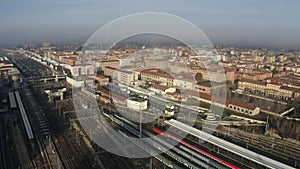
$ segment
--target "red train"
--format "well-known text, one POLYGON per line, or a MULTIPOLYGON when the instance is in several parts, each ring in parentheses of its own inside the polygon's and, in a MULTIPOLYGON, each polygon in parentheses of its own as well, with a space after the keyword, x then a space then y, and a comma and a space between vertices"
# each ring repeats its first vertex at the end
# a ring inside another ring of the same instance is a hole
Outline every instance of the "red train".
POLYGON ((179 142, 184 145, 204 155, 205 156, 206 156, 222 164, 233 169, 240 169, 240 167, 235 166, 235 165, 221 159, 215 156, 200 149, 199 148, 192 145, 174 136, 170 134, 165 133, 160 130, 156 128, 152 128, 153 131, 158 134, 162 135, 162 136, 171 138, 178 142, 179 142))

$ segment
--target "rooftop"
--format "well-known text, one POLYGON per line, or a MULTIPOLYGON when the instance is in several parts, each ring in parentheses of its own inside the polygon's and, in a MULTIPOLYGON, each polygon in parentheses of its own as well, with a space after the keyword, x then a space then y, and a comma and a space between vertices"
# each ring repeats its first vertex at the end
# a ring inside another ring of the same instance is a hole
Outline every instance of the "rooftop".
POLYGON ((213 87, 215 86, 224 85, 225 83, 218 82, 212 81, 199 81, 201 82, 197 82, 197 84, 203 86, 210 87, 214 86, 213 87))
POLYGON ((256 106, 254 106, 241 102, 230 100, 229 103, 230 104, 244 108, 251 110, 257 109, 256 108, 256 106))
POLYGON ((253 80, 247 79, 241 79, 240 82, 246 82, 260 85, 266 85, 267 83, 266 82, 253 80))
POLYGON ((146 74, 162 77, 172 79, 173 79, 175 78, 170 75, 171 74, 164 73, 156 72, 149 70, 142 70, 141 72, 142 74, 146 74))

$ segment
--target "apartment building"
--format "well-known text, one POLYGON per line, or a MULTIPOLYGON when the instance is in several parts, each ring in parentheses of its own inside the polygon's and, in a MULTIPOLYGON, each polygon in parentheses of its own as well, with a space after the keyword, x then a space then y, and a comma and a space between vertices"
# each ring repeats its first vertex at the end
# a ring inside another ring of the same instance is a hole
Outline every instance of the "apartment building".
POLYGON ((251 80, 247 79, 243 79, 238 82, 238 88, 242 90, 246 91, 260 95, 275 98, 285 100, 292 100, 296 97, 299 92, 299 89, 297 88, 290 87, 279 83, 277 82, 266 82, 251 80))
POLYGON ((132 84, 134 82, 138 81, 138 72, 131 71, 127 70, 119 69, 107 66, 107 67, 104 68, 104 74, 107 76, 109 76, 121 83, 128 84, 132 84))
POLYGON ((102 71, 106 70, 105 69, 105 67, 120 68, 120 61, 118 60, 104 60, 99 62, 101 63, 99 65, 102 71))
POLYGON ((148 70, 144 70, 140 72, 141 76, 141 80, 146 81, 158 81, 162 83, 167 86, 176 86, 176 84, 173 76, 172 76, 167 73, 160 72, 158 69, 146 69, 148 70))

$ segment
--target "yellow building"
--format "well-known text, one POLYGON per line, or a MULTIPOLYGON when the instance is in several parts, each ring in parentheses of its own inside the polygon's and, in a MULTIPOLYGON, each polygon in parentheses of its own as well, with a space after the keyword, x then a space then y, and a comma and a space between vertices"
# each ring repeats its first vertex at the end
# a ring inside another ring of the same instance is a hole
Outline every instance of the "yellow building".
POLYGON ((103 70, 104 72, 105 67, 120 68, 120 61, 118 60, 107 60, 103 61, 100 61, 100 66, 101 70, 103 70))
POLYGON ((141 74, 141 80, 146 81, 158 81, 162 83, 167 86, 176 86, 176 84, 174 78, 175 77, 173 77, 167 73, 160 72, 158 69, 146 69, 148 70, 144 70, 140 72, 141 74))

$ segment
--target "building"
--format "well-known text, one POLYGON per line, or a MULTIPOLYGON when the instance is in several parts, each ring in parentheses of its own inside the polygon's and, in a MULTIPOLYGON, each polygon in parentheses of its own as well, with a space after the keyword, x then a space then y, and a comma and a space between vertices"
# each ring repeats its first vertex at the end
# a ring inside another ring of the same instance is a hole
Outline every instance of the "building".
POLYGON ((99 65, 102 71, 106 70, 105 69, 105 67, 118 68, 120 68, 120 61, 118 60, 103 60, 105 61, 100 61, 100 65, 99 65))
POLYGON ((166 95, 166 93, 172 93, 176 92, 176 88, 172 87, 165 86, 160 84, 155 84, 151 86, 150 89, 150 90, 154 91, 154 92, 162 95, 166 95))
POLYGON ((164 112, 166 115, 173 116, 175 115, 175 106, 173 104, 170 104, 166 105, 164 112))
POLYGON ((145 67, 150 68, 152 67, 159 68, 161 69, 167 67, 165 66, 169 64, 167 59, 146 59, 145 63, 144 61, 145 67))
POLYGON ((245 114, 251 116, 252 116, 256 115, 260 113, 260 108, 255 106, 248 105, 248 104, 235 101, 230 101, 228 105, 227 106, 228 109, 239 113, 245 114))
POLYGON ((266 82, 260 81, 251 80, 247 79, 243 79, 238 82, 238 89, 244 90, 246 91, 250 91, 252 93, 257 93, 263 95, 265 95, 265 91, 264 91, 266 84, 266 82))
POLYGON ((274 56, 269 56, 265 57, 265 62, 272 63, 274 63, 276 61, 276 57, 274 56))
POLYGON ((45 88, 44 90, 45 92, 48 96, 48 100, 51 101, 55 100, 55 97, 59 97, 61 101, 62 100, 64 99, 64 92, 65 92, 68 90, 64 87, 52 87, 50 88, 45 88))
POLYGON ((202 102, 214 105, 221 107, 226 108, 226 105, 228 105, 229 100, 224 99, 226 98, 215 97, 217 96, 212 97, 211 95, 201 92, 193 90, 187 90, 185 91, 187 95, 189 95, 190 98, 193 98, 198 100, 202 102))
POLYGON ((109 83, 109 78, 101 75, 95 75, 97 76, 92 76, 98 85, 101 86, 108 85, 109 83))
POLYGON ((106 76, 110 76, 113 79, 121 83, 126 84, 133 84, 138 81, 139 74, 138 72, 124 69, 120 69, 112 67, 106 66, 104 69, 104 73, 106 76))
POLYGON ((162 83, 167 86, 176 86, 174 78, 169 74, 167 73, 161 72, 160 70, 156 69, 146 69, 148 70, 143 70, 140 72, 141 76, 141 80, 146 81, 158 81, 162 83))
POLYGON ((115 69, 114 73, 113 74, 113 79, 114 79, 121 83, 126 84, 134 84, 134 82, 138 81, 138 73, 133 71, 126 70, 120 69, 115 69))
POLYGON ((8 72, 7 76, 8 74, 8 79, 14 81, 18 81, 20 78, 20 72, 17 68, 13 68, 9 70, 8 70, 7 74, 8 72))
POLYGON ((111 77, 115 80, 121 83, 126 84, 132 84, 137 81, 138 81, 138 72, 127 70, 114 68, 112 67, 105 67, 104 70, 104 74, 111 77))
POLYGON ((12 70, 13 68, 13 64, 9 61, 7 57, 0 57, 0 77, 4 78, 8 78, 8 72, 12 70))
POLYGON ((296 96, 296 94, 299 90, 300 89, 295 86, 289 84, 293 84, 291 83, 286 83, 286 84, 273 81, 269 82, 257 81, 247 79, 243 79, 238 82, 238 89, 244 90, 245 91, 263 96, 275 98, 283 100, 293 100, 296 96))
POLYGON ((224 82, 228 80, 230 81, 234 81, 233 76, 232 77, 233 70, 231 70, 225 71, 222 67, 218 66, 219 67, 212 67, 205 69, 207 68, 199 67, 195 68, 191 70, 193 72, 193 76, 194 74, 196 80, 206 80, 218 82, 224 82), (228 76, 229 79, 226 79, 226 75, 227 73, 231 73, 228 76), (201 77, 201 79, 197 79, 197 77, 201 77))
POLYGON ((235 70, 237 69, 233 68, 224 68, 225 72, 225 75, 226 81, 230 81, 233 85, 235 80, 236 80, 235 75, 235 70))
POLYGON ((111 77, 113 77, 114 73, 117 68, 112 67, 108 66, 107 66, 103 68, 104 74, 105 75, 111 77))
POLYGON ((195 89, 201 92, 206 93, 210 95, 214 94, 215 95, 219 95, 223 91, 224 94, 226 91, 226 85, 225 83, 210 81, 201 81, 197 83, 196 82, 194 89, 195 89), (217 93, 211 93, 213 92, 219 92, 217 93))
POLYGON ((187 100, 189 96, 186 94, 178 92, 175 92, 171 93, 167 92, 165 96, 170 99, 178 101, 187 101, 187 100))
POLYGON ((3 78, 8 79, 14 81, 18 81, 20 78, 20 73, 18 69, 12 66, 14 65, 9 61, 7 57, 0 57, 0 78, 3 78))
POLYGON ((78 76, 74 79, 70 80, 70 79, 66 81, 72 82, 69 84, 73 83, 74 88, 75 87, 79 87, 77 85, 81 84, 80 85, 80 87, 86 86, 86 87, 88 86, 93 88, 96 87, 95 80, 94 81, 94 76, 89 76, 86 75, 82 76, 78 76))
POLYGON ((166 67, 167 64, 169 66, 167 67, 171 70, 169 71, 173 73, 190 72, 190 69, 188 65, 184 63, 177 63, 177 61, 171 61, 173 62, 169 62, 163 66, 166 67))
POLYGON ((176 77, 174 84, 175 86, 181 89, 186 89, 193 90, 195 87, 196 80, 192 79, 184 78, 176 77))
POLYGON ((85 64, 77 64, 73 66, 70 67, 70 70, 73 76, 91 75, 94 75, 95 68, 93 64, 83 63, 85 64))
POLYGON ((254 70, 251 68, 240 68, 238 72, 236 72, 236 78, 237 80, 246 79, 257 81, 266 80, 264 79, 272 78, 273 74, 271 71, 265 70, 254 70))
POLYGON ((62 59, 62 63, 63 62, 71 66, 73 66, 77 63, 75 62, 79 59, 76 57, 65 57, 62 59))
POLYGON ((187 90, 186 93, 192 98, 198 99, 199 101, 210 104, 225 108, 226 109, 251 116, 252 116, 256 115, 260 113, 260 108, 255 106, 249 105, 248 104, 230 100, 224 98, 214 97, 213 97, 210 95, 192 90, 187 90))
POLYGON ((276 96, 283 100, 287 100, 294 97, 294 94, 298 91, 300 90, 298 89, 296 89, 291 87, 285 86, 280 86, 279 90, 278 91, 278 96, 276 96))
POLYGON ((134 110, 141 111, 146 110, 148 108, 147 103, 148 105, 148 101, 146 99, 140 98, 131 98, 127 99, 127 107, 134 110))
POLYGON ((122 96, 121 96, 116 93, 112 93, 109 91, 105 89, 101 89, 98 91, 100 95, 99 98, 102 101, 106 103, 110 103, 112 102, 117 104, 126 105, 127 105, 127 99, 122 96))

